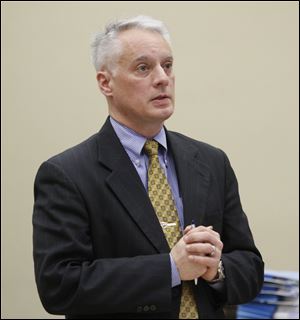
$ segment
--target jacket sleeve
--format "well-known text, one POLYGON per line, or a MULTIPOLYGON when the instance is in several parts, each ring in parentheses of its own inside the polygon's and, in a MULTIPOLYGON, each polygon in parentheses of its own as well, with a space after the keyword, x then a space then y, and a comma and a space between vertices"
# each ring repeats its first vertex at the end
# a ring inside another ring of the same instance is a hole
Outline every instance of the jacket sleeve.
POLYGON ((225 177, 224 194, 224 204, 223 225, 221 237, 224 245, 222 256, 226 277, 225 281, 226 293, 226 300, 227 304, 241 304, 252 300, 259 292, 263 284, 264 272, 264 264, 260 253, 256 247, 253 238, 246 215, 243 211, 239 197, 238 184, 233 170, 226 155, 224 154, 225 177))
POLYGON ((132 257, 95 259, 93 252, 93 245, 90 233, 88 211, 83 198, 76 186, 60 167, 48 161, 41 165, 35 180, 34 191, 35 200, 33 214, 33 252, 36 282, 40 298, 44 307, 49 313, 60 314, 84 315, 110 313, 132 313, 141 312, 142 306, 149 305, 157 312, 165 312, 171 310, 171 271, 169 254, 157 254, 132 257))

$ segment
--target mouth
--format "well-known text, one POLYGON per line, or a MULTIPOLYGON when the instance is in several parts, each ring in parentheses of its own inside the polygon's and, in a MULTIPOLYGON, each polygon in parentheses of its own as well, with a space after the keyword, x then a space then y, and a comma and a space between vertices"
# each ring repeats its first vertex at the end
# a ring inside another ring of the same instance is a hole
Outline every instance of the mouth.
POLYGON ((172 99, 171 98, 169 95, 165 94, 161 94, 151 99, 152 101, 155 100, 172 99))

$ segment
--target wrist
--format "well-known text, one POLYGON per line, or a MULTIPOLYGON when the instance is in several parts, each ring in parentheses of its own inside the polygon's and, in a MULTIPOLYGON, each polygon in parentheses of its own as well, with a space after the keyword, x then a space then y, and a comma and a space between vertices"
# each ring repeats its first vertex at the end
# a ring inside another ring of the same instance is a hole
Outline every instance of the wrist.
POLYGON ((220 260, 218 266, 217 270, 217 274, 216 274, 215 278, 208 282, 213 283, 224 281, 225 277, 224 268, 222 261, 223 260, 220 260))

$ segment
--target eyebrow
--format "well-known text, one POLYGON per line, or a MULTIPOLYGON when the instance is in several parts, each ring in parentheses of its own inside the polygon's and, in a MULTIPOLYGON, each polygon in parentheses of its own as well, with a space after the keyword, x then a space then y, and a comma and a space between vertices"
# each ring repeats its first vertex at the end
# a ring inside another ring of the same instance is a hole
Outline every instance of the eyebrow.
MULTIPOLYGON (((144 55, 141 56, 133 60, 133 63, 141 61, 150 60, 151 60, 151 57, 144 55)), ((173 56, 167 56, 167 57, 162 60, 172 60, 173 62, 173 56)))

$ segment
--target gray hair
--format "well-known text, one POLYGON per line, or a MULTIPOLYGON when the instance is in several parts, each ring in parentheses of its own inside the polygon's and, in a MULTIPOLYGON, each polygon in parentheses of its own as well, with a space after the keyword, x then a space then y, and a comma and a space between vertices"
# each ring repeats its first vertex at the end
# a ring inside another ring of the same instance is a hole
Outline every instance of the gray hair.
POLYGON ((163 36, 163 37, 170 45, 170 36, 168 31, 165 25, 160 21, 147 16, 140 15, 135 17, 121 20, 114 22, 108 24, 105 29, 105 32, 100 32, 95 35, 91 44, 92 52, 92 62, 97 72, 101 70, 105 66, 109 68, 112 68, 113 61, 116 55, 120 54, 121 50, 120 43, 118 37, 119 33, 126 30, 135 29, 150 30, 148 31, 156 32, 163 36))

